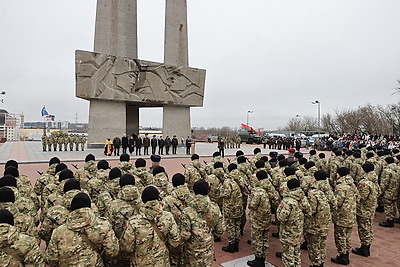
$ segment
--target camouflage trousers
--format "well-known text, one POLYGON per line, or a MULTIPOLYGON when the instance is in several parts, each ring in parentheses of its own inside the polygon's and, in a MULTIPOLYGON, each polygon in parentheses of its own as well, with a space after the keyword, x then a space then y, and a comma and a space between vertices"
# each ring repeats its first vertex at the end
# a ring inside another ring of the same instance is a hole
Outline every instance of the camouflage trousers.
POLYGON ((282 262, 285 267, 301 267, 301 260, 300 243, 294 246, 286 241, 281 239, 282 255, 282 262))
POLYGON ((386 219, 391 220, 393 220, 396 216, 396 200, 392 200, 384 198, 383 200, 384 210, 384 211, 386 215, 386 219))
POLYGON ((241 219, 240 217, 238 218, 225 218, 226 228, 226 232, 229 244, 230 243, 232 243, 239 242, 240 238, 240 227, 241 219))
POLYGON ((351 248, 351 237, 352 227, 341 227, 343 226, 334 225, 334 234, 335 244, 337 248, 339 254, 345 254, 349 252, 351 248))
POLYGON ((269 249, 269 230, 270 226, 263 227, 258 223, 253 220, 250 221, 251 229, 251 243, 253 252, 256 257, 259 257, 264 258, 268 255, 269 249))
POLYGON ((69 143, 69 144, 70 151, 74 151, 73 150, 74 143, 69 143))
POLYGON ((318 266, 324 263, 325 261, 326 256, 326 252, 327 236, 316 235, 307 233, 306 235, 305 233, 305 239, 307 242, 308 252, 309 258, 311 262, 311 265, 316 266, 318 266))
POLYGON ((46 151, 47 148, 47 144, 42 144, 43 151, 46 151))
POLYGON ((183 246, 181 245, 175 248, 169 245, 167 245, 167 246, 169 253, 169 257, 171 266, 184 266, 183 259, 183 246))
POLYGON ((243 196, 242 200, 243 202, 243 213, 241 217, 240 228, 241 229, 243 229, 247 221, 246 214, 247 204, 248 198, 247 196, 243 196))
POLYGON ((357 216, 358 233, 359 235, 360 241, 362 245, 369 245, 372 243, 373 237, 373 230, 372 219, 370 218, 366 218, 357 216))
POLYGON ((51 151, 52 149, 52 144, 47 144, 48 148, 48 151, 51 151))

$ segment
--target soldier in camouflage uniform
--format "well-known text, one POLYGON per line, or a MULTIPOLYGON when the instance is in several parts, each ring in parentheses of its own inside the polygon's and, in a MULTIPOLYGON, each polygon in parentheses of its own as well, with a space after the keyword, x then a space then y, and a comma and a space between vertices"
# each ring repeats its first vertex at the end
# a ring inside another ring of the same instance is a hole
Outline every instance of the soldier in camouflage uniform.
POLYGON ((201 179, 206 179, 207 175, 207 174, 202 165, 199 159, 199 155, 194 153, 191 157, 191 164, 185 169, 185 173, 184 173, 188 187, 191 192, 193 191, 193 186, 195 182, 201 179))
POLYGON ((309 161, 314 161, 312 162, 317 163, 318 159, 318 157, 316 153, 316 150, 312 149, 314 150, 310 150, 309 152, 310 158, 309 156, 309 161))
POLYGON ((199 180, 194 185, 193 192, 194 190, 195 195, 188 207, 184 209, 182 218, 180 222, 181 237, 184 242, 185 260, 185 266, 196 266, 200 267, 205 266, 212 266, 214 262, 214 234, 221 235, 225 230, 222 215, 219 208, 215 203, 211 202, 207 195, 209 191, 209 186, 207 182, 203 180, 199 180))
POLYGON ((153 169, 153 173, 154 179, 153 185, 155 185, 159 190, 161 198, 163 198, 171 194, 172 190, 172 186, 170 183, 167 175, 164 168, 162 166, 158 166, 153 169))
POLYGON ((79 142, 80 144, 79 139, 79 135, 77 134, 75 134, 73 140, 74 144, 75 142, 75 147, 76 151, 79 151, 79 142))
POLYGON ((81 146, 81 151, 84 151, 84 147, 86 143, 86 137, 83 135, 82 134, 79 138, 79 142, 81 146))
POLYGON ((208 163, 206 167, 204 169, 208 175, 211 175, 213 172, 213 165, 217 162, 221 162, 225 171, 227 170, 227 167, 221 156, 220 152, 214 152, 213 154, 213 158, 210 163, 208 163))
POLYGON ((344 159, 342 156, 342 152, 340 150, 336 150, 335 152, 334 150, 334 156, 329 159, 330 160, 328 164, 329 164, 329 175, 330 175, 329 179, 331 186, 335 187, 336 185, 337 174, 337 170, 341 167, 343 167, 343 163, 344 159))
POLYGON ((64 140, 63 133, 60 131, 59 131, 57 139, 57 143, 58 145, 59 151, 62 151, 63 143, 64 145, 64 140))
POLYGON ((334 233, 335 243, 339 254, 335 258, 331 258, 331 261, 340 264, 345 265, 349 265, 349 252, 351 248, 351 235, 352 229, 355 225, 356 221, 356 206, 359 198, 357 189, 355 187, 352 179, 349 173, 349 169, 345 167, 342 167, 336 170, 339 177, 336 182, 335 192, 334 192, 337 202, 337 210, 333 213, 334 233))
POLYGON ((84 193, 79 193, 73 197, 71 204, 71 212, 68 217, 66 223, 54 230, 49 245, 46 250, 46 262, 51 266, 104 266, 102 257, 107 261, 117 256, 119 249, 119 244, 114 232, 110 224, 105 218, 97 217, 91 209, 91 202, 89 196, 84 193))
POLYGON ((85 165, 81 168, 76 171, 74 177, 80 181, 80 183, 81 187, 85 189, 88 188, 88 184, 89 180, 95 177, 97 172, 97 165, 95 161, 95 156, 92 154, 88 154, 85 158, 85 165))
POLYGON ((380 193, 380 189, 377 183, 377 176, 374 170, 374 164, 366 162, 368 163, 363 164, 362 167, 364 174, 360 180, 357 187, 360 195, 360 200, 357 204, 357 218, 358 232, 361 243, 361 247, 352 249, 352 252, 359 255, 367 257, 370 256, 370 247, 372 242, 373 236, 373 227, 372 223, 375 215, 375 207, 376 209, 377 198, 380 193))
POLYGON ((68 136, 68 134, 66 133, 64 133, 63 137, 64 151, 67 151, 69 141, 68 136))
POLYGON ((73 151, 74 141, 73 143, 74 139, 74 135, 72 134, 73 135, 68 135, 68 143, 70 151, 73 151))
POLYGON ((122 172, 121 171, 118 167, 115 167, 110 170, 108 178, 109 178, 103 185, 100 189, 100 193, 97 196, 97 200, 96 205, 99 211, 100 217, 104 217, 106 211, 109 207, 109 206, 112 201, 112 200, 116 199, 121 188, 119 183, 120 181, 120 177, 122 176, 122 172))
POLYGON ((311 207, 311 216, 305 216, 305 239, 307 243, 309 258, 311 262, 311 266, 323 266, 326 255, 326 248, 329 225, 331 218, 331 212, 329 200, 325 194, 326 188, 328 185, 326 172, 322 171, 318 171, 313 174, 316 181, 312 184, 310 189, 307 194, 309 203, 311 207))
POLYGON ((42 142, 43 153, 44 152, 48 150, 46 150, 47 148, 47 135, 44 133, 41 138, 42 142))
POLYGON ((325 159, 325 155, 324 153, 320 153, 319 155, 318 153, 318 158, 319 158, 315 165, 316 166, 318 170, 322 170, 328 173, 329 171, 329 169, 326 158, 325 159))
POLYGON ((158 190, 153 186, 149 186, 144 189, 142 193, 142 200, 143 204, 140 210, 140 213, 133 216, 129 219, 120 241, 122 251, 130 253, 132 266, 145 266, 166 267, 170 267, 169 254, 166 243, 173 247, 179 246, 180 240, 178 227, 174 220, 173 215, 169 212, 163 210, 159 200, 160 196, 158 190))
POLYGON ((46 139, 47 149, 49 151, 51 151, 52 147, 52 139, 51 134, 49 134, 46 139))
POLYGON ((300 187, 300 181, 297 179, 292 179, 286 182, 286 188, 288 189, 283 192, 283 198, 276 211, 276 216, 280 223, 280 240, 282 248, 282 262, 285 267, 301 267, 300 246, 303 233, 304 216, 311 214, 311 208, 306 197, 305 197, 304 193, 300 187))
POLYGON ((153 175, 147 170, 146 165, 146 161, 142 158, 138 158, 135 162, 135 168, 132 169, 132 172, 135 178, 135 182, 137 187, 140 191, 140 192, 146 187, 152 184, 153 184, 154 180, 153 175))
POLYGON ((14 228, 14 216, 10 211, 5 209, 0 209, 0 266, 34 266, 43 267, 45 266, 43 254, 40 250, 39 246, 34 238, 19 232, 15 226, 14 228))
POLYGON ((358 185, 359 182, 362 177, 363 173, 361 166, 364 163, 359 152, 354 152, 352 156, 353 156, 354 159, 353 160, 350 164, 350 175, 351 175, 353 179, 355 184, 358 185))
POLYGON ((121 170, 123 174, 124 174, 128 173, 133 174, 132 171, 132 166, 133 166, 131 162, 130 163, 130 158, 129 154, 125 153, 122 153, 120 157, 120 163, 119 161, 117 168, 118 166, 121 170))
POLYGON ((278 194, 268 178, 268 173, 264 170, 259 170, 256 174, 256 178, 259 182, 250 195, 249 200, 251 235, 251 243, 255 259, 247 262, 247 265, 257 267, 265 267, 265 260, 269 250, 269 231, 271 223, 271 207, 276 207, 278 204, 280 199, 278 194))
POLYGON ((220 162, 215 162, 213 168, 213 174, 207 176, 206 180, 209 184, 210 185, 210 189, 209 196, 212 202, 216 203, 220 208, 222 211, 222 200, 223 202, 221 195, 222 187, 224 180, 225 173, 223 164, 220 162))
POLYGON ((97 170, 96 174, 93 178, 88 181, 88 190, 93 203, 97 203, 97 198, 103 188, 105 183, 107 182, 109 175, 109 163, 105 160, 100 160, 97 164, 97 170))
POLYGON ((396 216, 396 202, 399 191, 400 176, 396 165, 393 157, 386 157, 385 159, 386 165, 383 170, 383 172, 380 183, 380 188, 382 193, 383 199, 384 210, 386 215, 386 221, 379 223, 380 226, 387 227, 394 227, 394 219, 396 216))
POLYGON ((243 207, 243 198, 241 188, 238 182, 238 178, 236 176, 240 176, 237 169, 237 164, 231 163, 228 167, 229 173, 225 177, 223 188, 221 194, 222 199, 223 197, 223 211, 225 220, 226 228, 226 234, 228 239, 229 245, 222 247, 222 250, 231 253, 238 252, 239 250, 240 232, 241 218, 244 212, 243 207))

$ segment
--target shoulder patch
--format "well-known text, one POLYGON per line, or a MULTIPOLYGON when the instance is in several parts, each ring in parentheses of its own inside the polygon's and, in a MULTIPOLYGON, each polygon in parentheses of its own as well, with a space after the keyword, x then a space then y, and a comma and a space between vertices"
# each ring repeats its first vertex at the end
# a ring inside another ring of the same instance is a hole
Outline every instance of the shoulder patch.
POLYGON ((284 207, 284 204, 280 204, 279 206, 284 207))

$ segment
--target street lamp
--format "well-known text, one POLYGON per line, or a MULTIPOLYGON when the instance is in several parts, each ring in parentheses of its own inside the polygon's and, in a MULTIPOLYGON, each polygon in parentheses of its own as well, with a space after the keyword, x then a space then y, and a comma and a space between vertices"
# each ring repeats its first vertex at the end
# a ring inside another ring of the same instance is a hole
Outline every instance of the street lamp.
POLYGON ((247 112, 247 116, 246 125, 249 125, 249 114, 254 112, 252 110, 248 110, 247 112))
POLYGON ((300 116, 301 115, 297 114, 295 116, 295 129, 296 133, 300 131, 299 128, 300 128, 299 125, 298 118, 300 118, 300 116))
POLYGON ((318 106, 318 139, 320 139, 320 101, 317 100, 310 103, 315 104, 319 105, 318 106))
MULTIPOLYGON (((5 95, 6 93, 7 92, 4 91, 0 92, 1 95, 5 95)), ((4 99, 0 99, 0 102, 4 103, 4 99)))

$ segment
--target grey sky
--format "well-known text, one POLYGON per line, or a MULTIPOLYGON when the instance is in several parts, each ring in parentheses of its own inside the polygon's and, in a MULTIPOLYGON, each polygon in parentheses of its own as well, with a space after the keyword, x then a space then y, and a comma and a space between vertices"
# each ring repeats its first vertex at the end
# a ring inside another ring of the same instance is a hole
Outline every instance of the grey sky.
MULTIPOLYGON (((255 111, 250 116, 250 124, 256 128, 272 129, 283 125, 297 114, 304 116, 317 116, 317 107, 310 102, 317 99, 321 102, 322 113, 332 112, 336 109, 352 108, 369 103, 384 105, 398 102, 399 97, 392 94, 400 75, 400 0, 247 0, 188 0, 189 42, 189 54, 190 66, 207 69, 207 76, 204 108, 192 108, 192 126, 226 126, 239 127, 241 122, 245 122, 247 110, 255 111)), ((81 122, 88 120, 88 101, 75 98, 74 53, 76 49, 93 51, 93 43, 96 0, 1 0, 0 30, 1 38, 0 90, 6 91, 5 103, 0 106, 14 113, 24 112, 27 121, 41 120, 40 111, 43 105, 59 120, 75 121, 76 111, 81 122)), ((164 14, 164 0, 138 0, 139 44, 139 58, 147 60, 163 62, 164 14)), ((141 126, 161 126, 162 109, 141 109, 141 126)))

